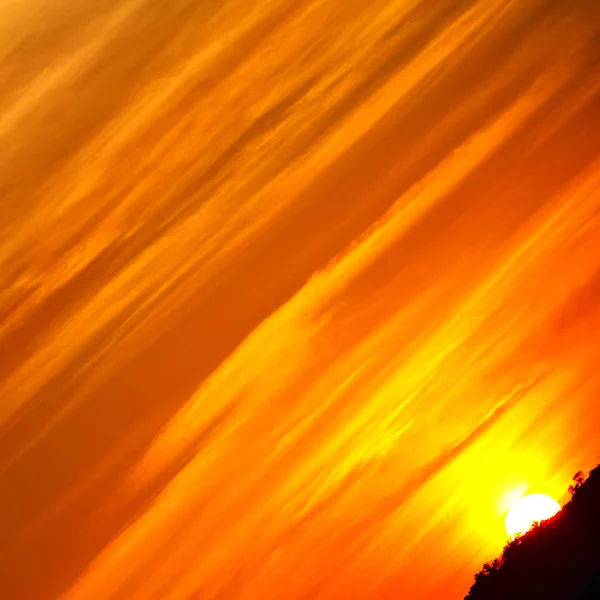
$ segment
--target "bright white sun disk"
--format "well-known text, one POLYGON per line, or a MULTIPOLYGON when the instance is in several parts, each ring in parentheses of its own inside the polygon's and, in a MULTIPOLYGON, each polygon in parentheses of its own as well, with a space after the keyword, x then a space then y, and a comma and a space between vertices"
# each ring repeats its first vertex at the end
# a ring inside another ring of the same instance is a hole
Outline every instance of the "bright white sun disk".
POLYGON ((555 515, 561 508, 558 502, 549 496, 544 494, 531 494, 521 498, 515 502, 507 514, 505 524, 508 535, 512 538, 518 535, 526 533, 532 526, 536 522, 548 519, 555 515))

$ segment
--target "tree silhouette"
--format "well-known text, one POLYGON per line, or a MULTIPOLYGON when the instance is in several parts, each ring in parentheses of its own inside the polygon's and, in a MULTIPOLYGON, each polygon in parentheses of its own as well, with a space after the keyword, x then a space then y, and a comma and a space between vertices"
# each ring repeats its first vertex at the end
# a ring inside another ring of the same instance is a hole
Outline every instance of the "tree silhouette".
POLYGON ((579 487, 585 483, 585 476, 583 472, 579 471, 574 475, 573 480, 577 483, 574 485, 569 486, 568 490, 571 495, 572 495, 576 492, 579 487))
POLYGON ((464 600, 518 600, 522 599, 565 600, 600 600, 600 465, 592 471, 587 479, 581 471, 574 476, 575 485, 570 486, 571 499, 557 515, 536 525, 527 533, 511 541, 506 545, 500 558, 485 564, 480 572, 475 575, 475 582, 464 600))

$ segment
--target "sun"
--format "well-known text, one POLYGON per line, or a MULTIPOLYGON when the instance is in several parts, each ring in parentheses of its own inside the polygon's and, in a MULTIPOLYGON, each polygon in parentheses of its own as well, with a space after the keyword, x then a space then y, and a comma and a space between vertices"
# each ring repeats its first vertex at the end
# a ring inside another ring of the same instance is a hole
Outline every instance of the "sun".
POLYGON ((505 524, 508 535, 512 538, 525 533, 531 528, 534 523, 548 519, 560 511, 561 507, 557 501, 545 494, 531 494, 521 498, 514 503, 508 512, 506 517, 505 524))

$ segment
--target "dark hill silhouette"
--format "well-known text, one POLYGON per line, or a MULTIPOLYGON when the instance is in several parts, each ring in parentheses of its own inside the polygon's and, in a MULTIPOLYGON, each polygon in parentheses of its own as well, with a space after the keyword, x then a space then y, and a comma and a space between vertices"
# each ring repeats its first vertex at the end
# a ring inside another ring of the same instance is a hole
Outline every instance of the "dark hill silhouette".
POLYGON ((572 498, 557 515, 534 526, 530 531, 508 543, 505 547, 501 557, 484 565, 482 571, 475 576, 475 582, 464 600, 593 600, 600 600, 600 465, 590 473, 587 481, 581 472, 574 477, 575 485, 569 488, 572 498))

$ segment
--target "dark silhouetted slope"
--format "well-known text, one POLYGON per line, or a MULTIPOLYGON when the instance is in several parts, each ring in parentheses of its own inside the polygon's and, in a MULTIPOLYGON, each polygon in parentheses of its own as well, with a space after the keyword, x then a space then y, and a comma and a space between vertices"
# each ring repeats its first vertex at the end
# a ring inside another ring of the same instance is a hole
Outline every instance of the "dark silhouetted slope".
POLYGON ((575 476, 576 485, 570 489, 573 495, 571 499, 556 516, 535 526, 531 531, 507 544, 501 557, 485 565, 475 577, 475 582, 465 600, 512 600, 525 599, 600 600, 600 466, 594 469, 586 480, 579 474, 575 476))

